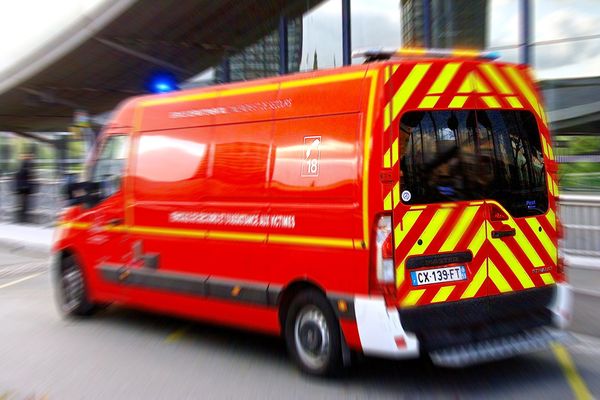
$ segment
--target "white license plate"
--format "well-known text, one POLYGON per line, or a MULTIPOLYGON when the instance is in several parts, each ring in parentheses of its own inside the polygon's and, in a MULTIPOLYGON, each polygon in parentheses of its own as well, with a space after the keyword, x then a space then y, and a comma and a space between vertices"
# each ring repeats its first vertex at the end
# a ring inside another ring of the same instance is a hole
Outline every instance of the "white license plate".
POLYGON ((413 286, 417 286, 440 283, 466 280, 467 278, 465 266, 459 266, 445 267, 432 269, 413 271, 410 272, 411 280, 413 286))

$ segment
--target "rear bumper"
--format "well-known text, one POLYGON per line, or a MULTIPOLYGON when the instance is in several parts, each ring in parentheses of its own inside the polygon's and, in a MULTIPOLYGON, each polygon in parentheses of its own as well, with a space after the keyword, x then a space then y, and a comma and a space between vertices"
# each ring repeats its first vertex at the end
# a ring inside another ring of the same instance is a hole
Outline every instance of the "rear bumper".
POLYGON ((395 358, 412 358, 422 353, 429 353, 435 361, 436 355, 440 365, 458 366, 506 357, 525 352, 526 348, 537 350, 546 347, 552 340, 562 340, 560 330, 567 326, 571 317, 572 297, 570 285, 559 284, 496 296, 399 310, 393 307, 387 307, 382 297, 356 297, 354 303, 357 326, 364 354, 395 358), (466 353, 460 355, 457 349, 468 349, 466 353), (450 359, 455 361, 442 362, 450 359))

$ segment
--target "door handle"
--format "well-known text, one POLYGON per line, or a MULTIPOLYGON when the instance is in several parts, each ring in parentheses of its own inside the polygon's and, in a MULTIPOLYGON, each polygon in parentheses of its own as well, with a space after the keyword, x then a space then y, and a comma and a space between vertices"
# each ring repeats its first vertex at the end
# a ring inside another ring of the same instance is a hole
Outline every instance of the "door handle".
POLYGON ((516 235, 516 231, 513 227, 513 229, 505 230, 496 230, 492 231, 492 238, 500 238, 514 236, 516 235))

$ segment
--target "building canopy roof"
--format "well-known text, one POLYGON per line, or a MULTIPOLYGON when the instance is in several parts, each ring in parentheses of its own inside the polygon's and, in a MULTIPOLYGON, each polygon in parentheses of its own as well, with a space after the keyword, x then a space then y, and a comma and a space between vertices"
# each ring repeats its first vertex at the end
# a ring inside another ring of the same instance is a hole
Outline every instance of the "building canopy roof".
POLYGON ((95 115, 109 110, 126 97, 147 92, 146 88, 149 78, 157 73, 168 72, 179 82, 183 82, 207 68, 218 64, 225 54, 233 54, 254 42, 277 27, 279 16, 283 11, 290 17, 301 15, 322 0, 181 0, 175 1, 107 0, 88 17, 67 28, 58 36, 0 75, 0 131, 30 132, 35 131, 62 131, 72 123, 74 111, 80 109, 95 115))

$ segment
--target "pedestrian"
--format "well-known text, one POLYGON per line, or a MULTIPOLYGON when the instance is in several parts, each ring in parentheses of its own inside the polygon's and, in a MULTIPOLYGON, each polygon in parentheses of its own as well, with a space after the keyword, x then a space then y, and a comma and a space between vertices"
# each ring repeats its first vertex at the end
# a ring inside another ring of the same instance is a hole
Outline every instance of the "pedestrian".
POLYGON ((21 164, 15 178, 15 189, 18 199, 17 222, 22 223, 28 222, 29 202, 29 197, 34 191, 32 164, 32 155, 27 153, 21 157, 21 164))

